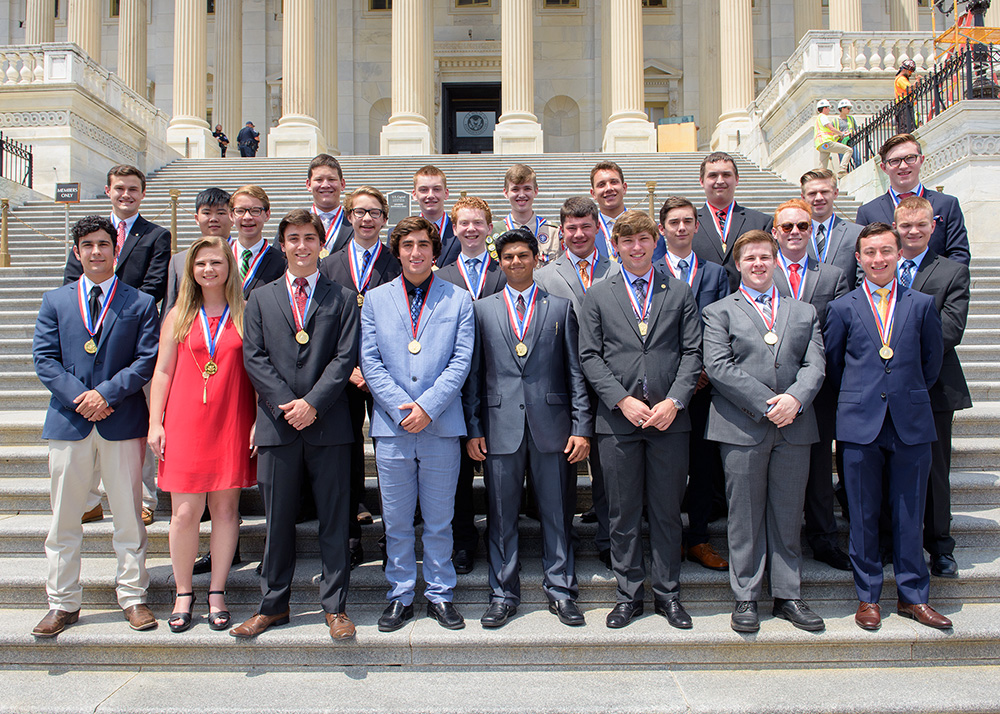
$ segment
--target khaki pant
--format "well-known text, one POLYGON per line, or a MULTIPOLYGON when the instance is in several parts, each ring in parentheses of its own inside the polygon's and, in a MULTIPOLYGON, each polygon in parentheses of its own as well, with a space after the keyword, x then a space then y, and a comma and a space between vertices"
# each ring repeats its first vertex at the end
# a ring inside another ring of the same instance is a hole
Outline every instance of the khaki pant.
POLYGON ((819 149, 821 167, 825 169, 829 168, 831 153, 842 154, 841 158, 839 170, 842 174, 848 171, 853 152, 852 148, 842 143, 830 141, 823 143, 819 149))

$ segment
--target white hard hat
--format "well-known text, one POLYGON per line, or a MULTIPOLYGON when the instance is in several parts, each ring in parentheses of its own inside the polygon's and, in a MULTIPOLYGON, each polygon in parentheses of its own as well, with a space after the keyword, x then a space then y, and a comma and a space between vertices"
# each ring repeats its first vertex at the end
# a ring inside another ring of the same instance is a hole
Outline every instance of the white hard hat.
POLYGON ((823 108, 827 108, 832 106, 830 102, 826 99, 822 99, 817 102, 816 106, 817 112, 823 108))
POLYGON ((841 99, 837 106, 838 110, 844 108, 852 108, 853 106, 852 102, 848 99, 841 99))

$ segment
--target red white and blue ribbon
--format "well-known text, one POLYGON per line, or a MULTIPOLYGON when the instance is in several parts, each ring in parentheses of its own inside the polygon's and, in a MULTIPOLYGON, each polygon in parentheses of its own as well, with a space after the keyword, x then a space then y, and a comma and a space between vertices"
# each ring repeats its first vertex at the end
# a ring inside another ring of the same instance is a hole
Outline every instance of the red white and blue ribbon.
POLYGON ((102 326, 117 288, 118 280, 116 275, 111 279, 111 286, 104 296, 104 300, 96 323, 93 322, 88 308, 84 276, 81 276, 78 282, 79 305, 84 325, 91 337, 95 336, 102 326))
POLYGON ((613 259, 617 259, 617 253, 612 240, 612 228, 609 227, 603 214, 598 213, 599 223, 599 227, 605 239, 608 251, 608 255, 613 259))
MULTIPOLYGON (((505 226, 508 231, 513 230, 520 225, 514 221, 512 213, 511 212, 508 216, 504 218, 504 222, 505 226)), ((542 217, 535 215, 535 224, 534 235, 537 237, 541 228, 547 221, 542 217)))
MULTIPOLYGON (((269 250, 269 246, 266 241, 263 247, 258 253, 251 263, 243 280, 242 287, 245 293, 248 289, 260 267, 264 254, 269 250)), ((235 239, 229 239, 229 243, 233 248, 237 261, 240 257, 237 249, 238 243, 235 239)))
MULTIPOLYGON (((889 195, 895 206, 898 206, 901 200, 900 194, 894 191, 890 185, 889 191, 889 195)), ((919 182, 914 191, 910 192, 922 198, 924 197, 924 186, 919 182)))
POLYGON ((382 249, 382 244, 380 240, 376 242, 376 246, 366 271, 362 272, 356 250, 352 246, 349 250, 349 260, 353 282, 359 295, 364 295, 370 281, 374 268, 375 264, 379 257, 382 249))
POLYGON ((672 263, 668 257, 664 261, 673 276, 678 279, 686 281, 689 286, 693 287, 695 276, 698 271, 697 256, 692 252, 687 258, 690 262, 690 267, 687 279, 680 275, 675 271, 672 263))
POLYGON ((210 330, 208 318, 204 305, 201 307, 199 316, 210 361, 214 361, 216 350, 229 318, 230 311, 228 304, 219 319, 214 334, 210 330))
POLYGON ((883 321, 877 307, 873 293, 870 291, 867 280, 864 281, 865 292, 867 296, 875 318, 876 324, 882 344, 887 347, 890 343, 893 325, 894 314, 897 302, 897 280, 893 279, 888 297, 888 303, 885 321, 883 321))
MULTIPOLYGON (((344 210, 342 206, 338 206, 337 210, 326 231, 324 243, 324 247, 328 252, 332 252, 334 243, 335 243, 344 219, 344 210)), ((311 211, 316 215, 321 215, 314 203, 311 211)))
POLYGON ((464 256, 460 256, 456 263, 456 265, 471 295, 473 300, 479 299, 483 289, 487 275, 487 271, 491 261, 488 251, 482 261, 477 286, 473 286, 467 271, 464 256))
POLYGON ((808 256, 804 257, 802 269, 799 272, 799 285, 797 291, 792 285, 790 277, 789 263, 779 249, 778 254, 778 258, 781 264, 790 288, 791 296, 798 301, 803 286, 806 280, 806 276, 808 271, 808 256))
POLYGON ((520 320, 517 315, 514 303, 517 293, 508 286, 505 286, 504 297, 510 321, 515 337, 518 342, 522 343, 532 320, 537 294, 537 285, 533 284, 530 291, 526 304, 524 319, 520 320))
POLYGON ((431 221, 437 228, 439 232, 439 236, 443 241, 445 230, 445 228, 449 225, 450 221, 449 215, 446 213, 437 221, 431 221))
POLYGON ((773 333, 773 327, 775 323, 780 300, 780 294, 772 283, 771 294, 771 317, 769 321, 765 314, 762 306, 749 293, 741 284, 740 291, 748 302, 752 305, 759 315, 768 331, 773 333))
POLYGON ((707 209, 712 213, 713 223, 720 235, 723 246, 728 244, 728 235, 730 228, 735 205, 734 200, 726 210, 726 219, 724 225, 720 227, 719 223, 717 210, 707 202, 705 204, 707 209))
POLYGON ((641 308, 634 293, 632 281, 623 266, 622 273, 625 278, 628 296, 632 307, 636 316, 640 322, 646 322, 653 294, 653 270, 652 267, 644 277, 646 281, 646 294, 644 303, 641 308))
POLYGON ((293 281, 290 274, 286 271, 286 286, 288 293, 297 331, 304 331, 305 318, 308 314, 309 308, 315 291, 309 291, 304 308, 301 314, 299 313, 296 301, 294 295, 294 288, 293 281))
POLYGON ((592 288, 594 281, 594 276, 596 264, 600 258, 599 254, 595 249, 594 253, 588 258, 578 259, 567 251, 567 256, 573 256, 569 259, 577 259, 574 265, 574 270, 583 291, 586 295, 588 288, 584 283, 579 270, 579 260, 586 260, 589 264, 589 283, 592 288))

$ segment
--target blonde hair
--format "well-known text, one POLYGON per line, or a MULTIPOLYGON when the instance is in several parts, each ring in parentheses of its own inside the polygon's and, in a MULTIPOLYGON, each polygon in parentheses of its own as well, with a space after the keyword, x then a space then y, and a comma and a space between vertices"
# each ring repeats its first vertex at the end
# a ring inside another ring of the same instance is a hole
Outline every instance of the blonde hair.
POLYGON ((221 250, 226 260, 228 271, 225 289, 225 294, 233 324, 242 339, 243 333, 243 322, 244 302, 242 284, 233 251, 226 240, 220 237, 210 236, 197 239, 189 249, 185 261, 185 266, 175 307, 177 311, 174 322, 173 337, 178 344, 186 339, 204 302, 201 287, 194 279, 194 264, 198 254, 202 249, 209 248, 221 250))

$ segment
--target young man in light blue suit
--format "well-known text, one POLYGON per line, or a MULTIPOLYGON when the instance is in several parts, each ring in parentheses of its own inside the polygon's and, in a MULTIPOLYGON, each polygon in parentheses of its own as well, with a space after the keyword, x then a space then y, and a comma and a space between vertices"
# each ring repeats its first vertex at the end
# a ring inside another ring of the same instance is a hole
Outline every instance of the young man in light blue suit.
POLYGON ((422 217, 409 217, 396 225, 390 238, 390 251, 400 260, 403 275, 368 292, 362 311, 361 369, 375 402, 370 428, 375 447, 386 534, 388 597, 390 602, 378 623, 380 631, 398 630, 412 617, 416 575, 414 516, 418 496, 423 520, 423 572, 429 616, 448 629, 464 628, 464 620, 450 601, 457 577, 451 559, 453 546, 452 523, 460 453, 459 439, 467 434, 460 393, 470 368, 475 332, 472 301, 468 292, 434 276, 431 268, 442 249, 437 227, 422 217))
POLYGON ((145 603, 149 579, 145 564, 147 537, 141 518, 142 459, 148 422, 148 413, 142 387, 151 378, 157 353, 158 319, 153 298, 118 279, 114 273, 115 229, 108 218, 90 215, 73 226, 73 254, 83 269, 80 278, 44 295, 35 328, 33 351, 36 374, 52 395, 43 428, 43 438, 48 440, 53 520, 44 546, 49 564, 47 589, 50 611, 33 630, 35 637, 53 637, 78 619, 82 600, 80 577, 83 516, 88 492, 102 480, 113 513, 114 547, 118 561, 116 577, 118 601, 132 629, 144 630, 156 627, 156 618, 145 603))

